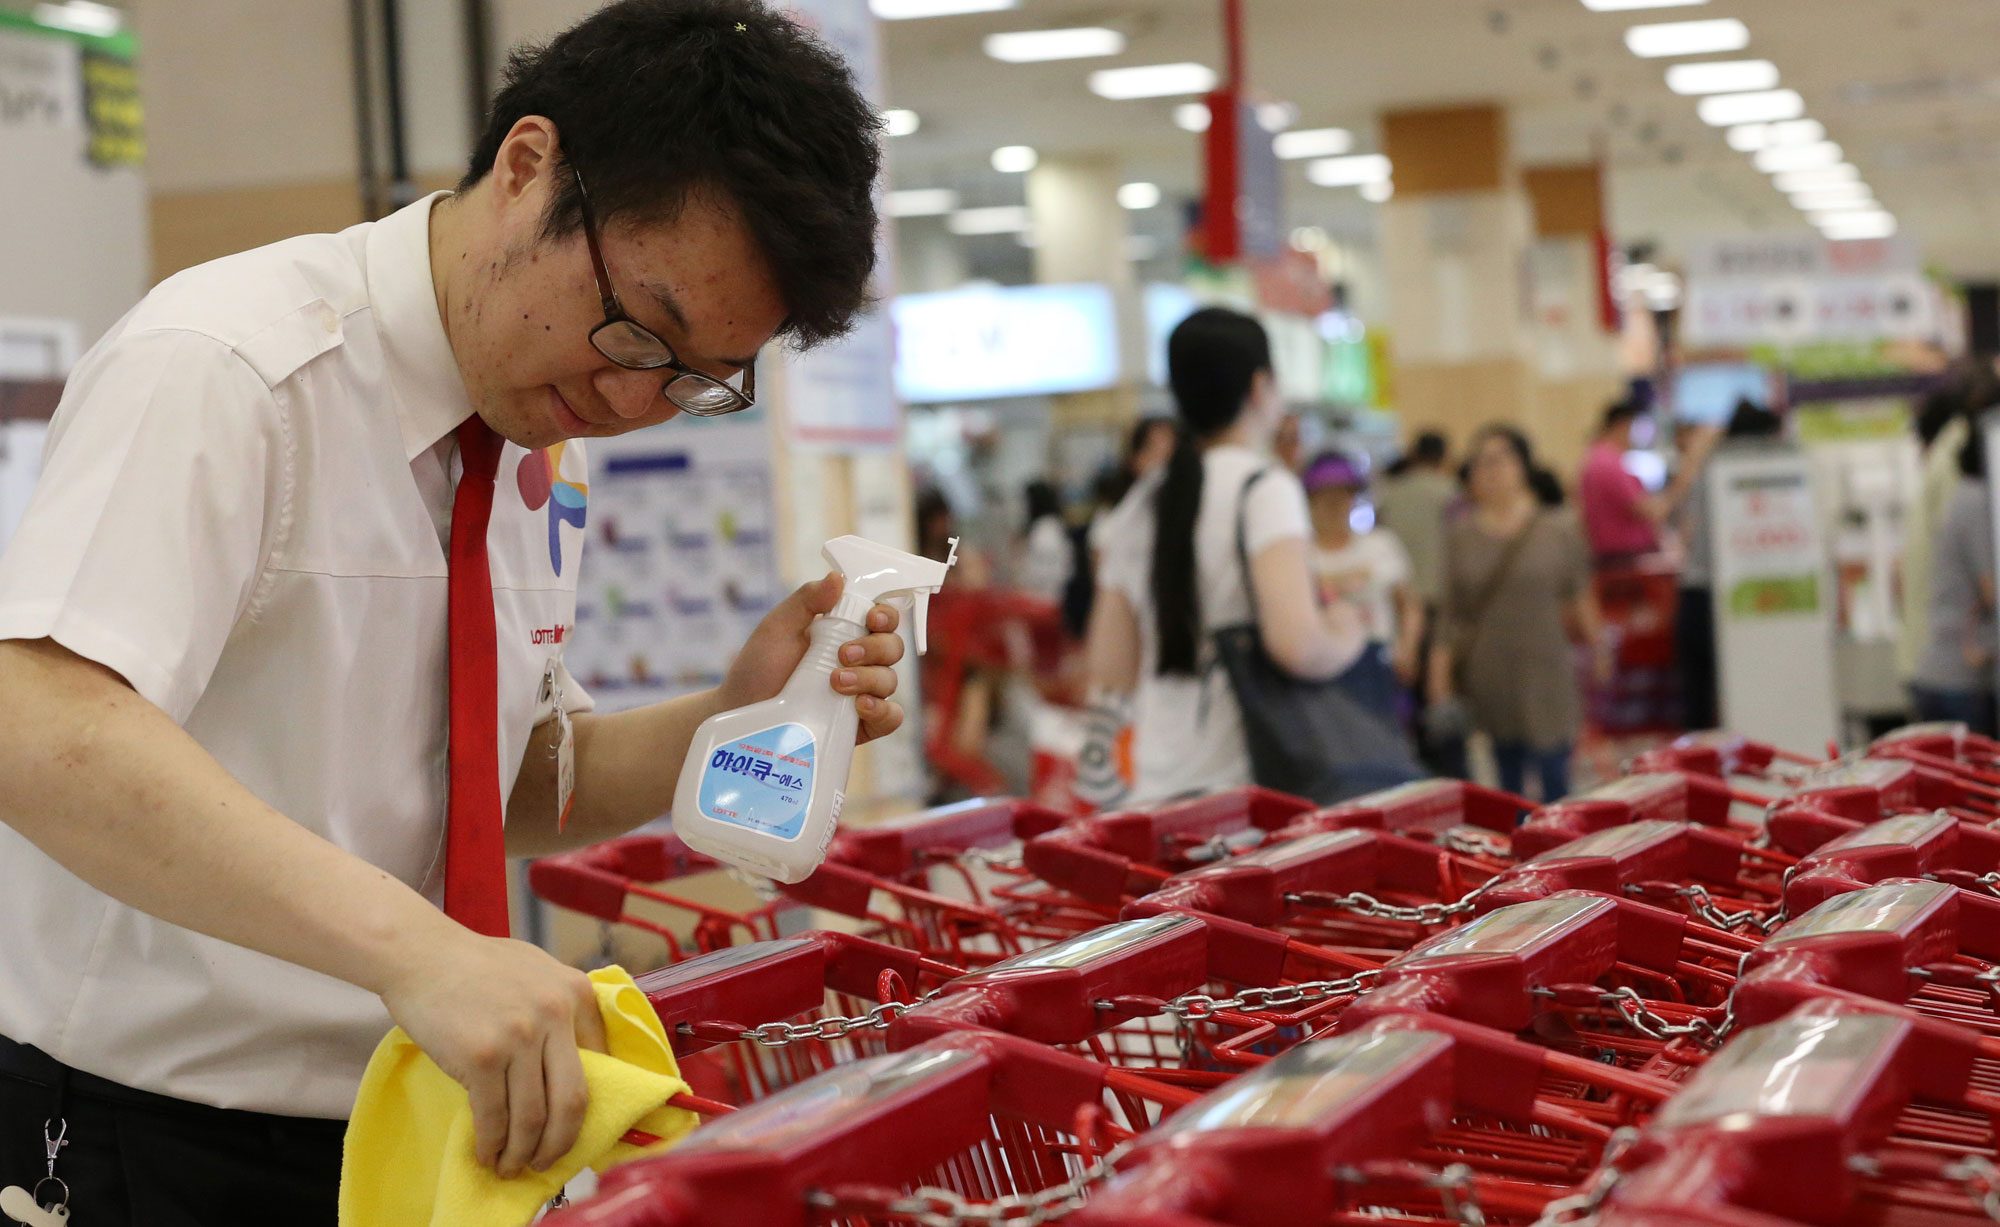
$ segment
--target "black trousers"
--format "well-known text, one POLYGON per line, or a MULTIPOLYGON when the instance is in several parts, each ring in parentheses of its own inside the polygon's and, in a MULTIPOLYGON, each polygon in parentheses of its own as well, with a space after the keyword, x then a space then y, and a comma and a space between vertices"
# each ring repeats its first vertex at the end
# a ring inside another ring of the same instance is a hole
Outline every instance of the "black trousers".
MULTIPOLYGON (((132 1089, 64 1066, 37 1049, 0 1037, 0 1186, 15 1184, 31 1190, 47 1174, 43 1122, 64 1120, 68 1131, 54 1171, 69 1186, 71 1219, 82 1227, 230 1227, 257 1222, 302 1227, 335 1227, 345 1121, 291 1117, 215 1108, 132 1089)), ((43 1188, 45 1205, 55 1189, 43 1188)))

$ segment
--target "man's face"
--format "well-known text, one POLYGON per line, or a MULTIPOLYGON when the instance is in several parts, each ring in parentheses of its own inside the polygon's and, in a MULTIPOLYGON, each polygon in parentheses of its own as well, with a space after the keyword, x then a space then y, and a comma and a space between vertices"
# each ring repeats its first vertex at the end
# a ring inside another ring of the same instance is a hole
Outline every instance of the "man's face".
MULTIPOLYGON (((540 238, 539 228, 550 190, 546 172, 500 203, 489 216, 499 229, 498 256, 467 278, 472 288, 449 307, 457 317, 448 324, 455 352, 478 411, 499 434, 527 448, 543 447, 564 439, 616 435, 664 421, 679 412, 661 393, 672 370, 632 371, 609 362, 588 340, 605 315, 582 231, 553 242, 540 238)), ((783 324, 786 307, 755 241, 727 205, 696 193, 671 223, 638 223, 615 217, 604 222, 598 238, 610 282, 626 314, 665 342, 684 365, 718 378, 732 379, 783 324)))

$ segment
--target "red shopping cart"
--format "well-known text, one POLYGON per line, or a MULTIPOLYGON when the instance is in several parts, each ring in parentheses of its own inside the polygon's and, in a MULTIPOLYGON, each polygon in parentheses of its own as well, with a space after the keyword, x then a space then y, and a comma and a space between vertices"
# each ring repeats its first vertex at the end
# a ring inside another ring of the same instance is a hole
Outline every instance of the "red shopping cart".
POLYGON ((1589 791, 1536 809, 1512 836, 1512 852, 1523 860, 1594 832, 1643 820, 1690 822, 1716 827, 1732 827, 1748 835, 1756 833, 1753 825, 1731 822, 1731 805, 1738 797, 1723 780, 1693 772, 1651 772, 1627 776, 1589 791))
POLYGON ((1548 1053, 1513 1038, 1437 1018, 1403 1017, 1378 1020, 1349 1034, 1307 1042, 1191 1104, 1132 1141, 1114 1176, 1068 1220, 1078 1227, 1271 1227, 1387 1218, 1394 1222, 1527 1222, 1569 1190, 1599 1154, 1612 1131, 1543 1091, 1548 1053))
POLYGON ((1639 753, 1627 767, 1627 773, 1666 771, 1690 771, 1719 778, 1746 777, 1757 779, 1785 779, 1797 774, 1796 768, 1816 766, 1821 760, 1788 752, 1768 743, 1754 741, 1742 735, 1721 730, 1708 730, 1683 734, 1668 744, 1639 753))
POLYGON ((633 911, 632 900, 648 900, 686 914, 695 951, 724 949, 738 940, 761 940, 778 936, 781 926, 778 915, 792 905, 774 896, 745 911, 735 911, 661 888, 661 884, 725 869, 720 863, 692 850, 671 834, 633 834, 531 862, 528 873, 530 889, 547 903, 591 916, 604 925, 625 925, 657 936, 666 942, 669 961, 679 961, 688 953, 674 925, 662 923, 633 911))
POLYGON ((1990 894, 2000 883, 2000 830, 1953 817, 1946 811, 1903 815, 1857 827, 1804 856, 1786 875, 1784 890, 1786 909, 1798 915, 1832 896, 1895 877, 1929 877, 1990 894))
POLYGON ((1034 1222, 1075 1203, 1110 1171, 1109 1157, 1135 1133, 1155 1123, 1162 1110, 1193 1098, 1122 1071, 987 1030, 943 1035, 911 1049, 845 1064, 701 1128, 674 1150, 605 1172, 596 1197, 543 1219, 547 1227, 708 1227, 715 1224, 797 1227, 812 1223, 997 1222, 1034 1222))
POLYGON ((1973 1055, 1966 1046, 1942 1043, 1903 1020, 1822 1000, 1807 1004, 1776 1021, 1740 1031, 1578 1195, 1551 1206, 1551 1222, 1593 1222, 1602 1227, 1778 1226, 1788 1224, 1984 1222, 1991 1188, 1992 1120, 2000 1099, 1967 1083, 1973 1055))

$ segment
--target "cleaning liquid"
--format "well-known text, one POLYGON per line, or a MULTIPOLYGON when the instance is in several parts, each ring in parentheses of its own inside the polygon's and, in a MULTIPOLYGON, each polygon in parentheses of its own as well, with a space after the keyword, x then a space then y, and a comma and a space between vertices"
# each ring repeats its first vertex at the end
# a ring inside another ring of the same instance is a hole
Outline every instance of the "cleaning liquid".
POLYGON ((834 692, 830 683, 841 645, 864 636, 867 612, 879 602, 905 609, 918 654, 924 653, 929 595, 939 590, 957 551, 941 563, 851 535, 828 541, 822 555, 847 581, 835 608, 812 623, 808 651, 776 698, 712 716, 697 729, 678 783, 672 812, 675 832, 691 849, 786 884, 802 880, 819 867, 840 818, 858 724, 854 697, 834 692))

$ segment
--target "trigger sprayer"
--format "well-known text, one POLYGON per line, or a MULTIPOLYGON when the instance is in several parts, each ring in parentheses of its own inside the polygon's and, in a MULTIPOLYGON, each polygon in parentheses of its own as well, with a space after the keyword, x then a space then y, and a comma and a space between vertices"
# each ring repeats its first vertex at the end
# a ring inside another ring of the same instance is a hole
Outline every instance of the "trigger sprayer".
POLYGON ((841 813, 858 728, 854 697, 834 692, 830 683, 841 645, 863 635, 867 611, 878 602, 904 610, 918 654, 925 652, 929 596, 940 589, 957 549, 942 563, 851 535, 827 541, 822 555, 846 579, 842 594, 832 611, 813 621, 807 652, 777 697, 712 716, 697 729, 677 784, 672 814, 675 833, 694 850, 785 883, 801 881, 820 865, 841 813))

